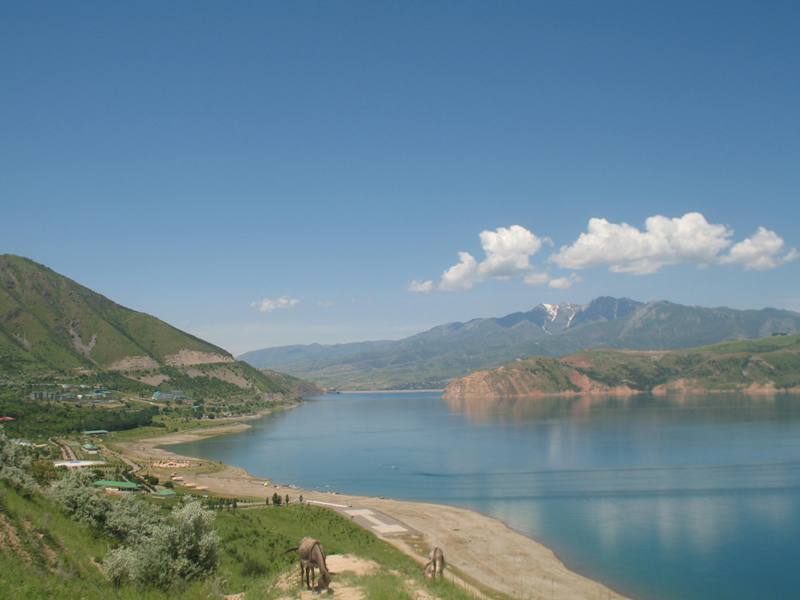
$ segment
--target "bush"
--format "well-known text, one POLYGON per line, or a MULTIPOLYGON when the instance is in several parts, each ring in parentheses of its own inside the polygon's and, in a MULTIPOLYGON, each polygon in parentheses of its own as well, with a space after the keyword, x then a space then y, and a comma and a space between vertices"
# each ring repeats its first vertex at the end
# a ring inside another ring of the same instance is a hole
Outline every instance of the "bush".
POLYGON ((123 542, 135 543, 139 542, 146 543, 146 537, 151 529, 163 522, 163 518, 156 508, 132 496, 127 496, 117 501, 112 503, 106 517, 105 530, 123 542))
POLYGON ((73 520, 87 524, 98 529, 105 529, 107 516, 111 508, 110 501, 103 494, 93 486, 93 473, 75 470, 69 472, 49 490, 49 495, 61 508, 73 520))
POLYGON ((4 431, 0 430, 0 479, 6 482, 13 488, 28 498, 38 487, 37 483, 27 472, 31 466, 31 452, 25 447, 11 442, 6 436, 4 431))
POLYGON ((213 528, 213 513, 203 510, 198 502, 191 502, 182 507, 174 509, 169 519, 159 519, 155 513, 147 514, 147 521, 134 527, 127 527, 131 522, 133 504, 144 504, 133 499, 132 505, 120 513, 122 528, 128 530, 127 539, 134 543, 113 550, 104 561, 110 577, 117 585, 125 581, 130 581, 142 587, 153 587, 167 589, 179 582, 186 581, 211 573, 217 566, 219 558, 219 540, 213 528))

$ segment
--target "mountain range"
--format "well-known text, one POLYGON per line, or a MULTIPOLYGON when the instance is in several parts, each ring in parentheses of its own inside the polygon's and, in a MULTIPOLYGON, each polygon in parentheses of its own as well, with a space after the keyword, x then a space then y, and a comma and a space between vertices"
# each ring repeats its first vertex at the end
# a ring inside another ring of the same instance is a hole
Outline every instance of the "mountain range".
POLYGON ((682 305, 662 300, 645 303, 625 298, 599 297, 586 304, 541 304, 526 312, 517 312, 498 318, 482 318, 442 325, 404 339, 391 341, 373 341, 328 345, 317 344, 274 347, 245 353, 238 357, 258 368, 272 368, 334 388, 373 389, 434 388, 444 387, 448 381, 474 371, 493 368, 517 359, 538 355, 558 357, 587 348, 604 347, 648 350, 686 348, 733 340, 763 337, 776 333, 800 333, 800 313, 780 309, 740 310, 722 307, 712 308, 682 305))
POLYGON ((7 254, 0 256, 0 381, 19 382, 57 378, 83 378, 118 385, 137 385, 143 388, 175 388, 211 392, 219 395, 248 393, 258 396, 280 393, 289 393, 303 386, 303 382, 278 374, 263 373, 236 359, 223 349, 176 328, 150 315, 124 307, 30 259, 7 254))

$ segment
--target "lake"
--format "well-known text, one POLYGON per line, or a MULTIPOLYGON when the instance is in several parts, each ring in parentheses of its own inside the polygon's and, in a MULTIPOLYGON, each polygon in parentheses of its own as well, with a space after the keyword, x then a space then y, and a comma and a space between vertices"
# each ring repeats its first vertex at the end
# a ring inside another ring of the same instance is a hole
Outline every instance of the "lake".
POLYGON ((170 447, 177 452, 242 466, 255 475, 308 488, 435 502, 468 507, 500 519, 552 548, 570 568, 640 599, 759 599, 800 597, 800 569, 795 568, 800 551, 800 397, 784 396, 753 398, 738 396, 659 398, 652 397, 479 401, 446 401, 437 393, 387 394, 332 394, 311 400, 293 410, 256 421, 249 431, 170 447))

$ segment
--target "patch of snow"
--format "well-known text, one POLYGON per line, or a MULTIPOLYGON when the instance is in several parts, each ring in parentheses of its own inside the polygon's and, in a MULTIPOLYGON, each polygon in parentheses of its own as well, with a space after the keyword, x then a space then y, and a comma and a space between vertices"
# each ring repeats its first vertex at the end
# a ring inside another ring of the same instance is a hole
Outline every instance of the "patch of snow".
POLYGON ((543 303, 542 305, 548 313, 550 321, 554 321, 557 317, 559 309, 558 305, 543 303))
POLYGON ((565 328, 569 328, 572 322, 578 313, 578 311, 573 308, 571 308, 572 313, 571 314, 566 324, 565 328))

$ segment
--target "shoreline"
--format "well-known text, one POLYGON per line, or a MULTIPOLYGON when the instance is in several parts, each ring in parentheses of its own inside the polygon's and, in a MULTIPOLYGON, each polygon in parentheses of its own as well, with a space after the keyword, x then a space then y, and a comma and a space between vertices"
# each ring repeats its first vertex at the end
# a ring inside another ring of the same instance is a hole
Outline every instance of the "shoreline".
POLYGON ((109 441, 116 451, 150 471, 168 478, 171 472, 178 472, 188 484, 214 494, 244 498, 268 498, 277 493, 282 496, 289 491, 296 501, 299 494, 312 503, 374 511, 402 524, 411 530, 402 535, 386 534, 367 527, 370 531, 422 564, 427 560, 427 551, 436 545, 445 549, 450 572, 457 583, 483 597, 549 597, 595 600, 625 597, 606 585, 570 570, 553 551, 543 544, 511 527, 502 520, 465 508, 419 501, 397 500, 307 489, 286 485, 253 475, 243 468, 175 453, 164 447, 244 431, 252 427, 245 422, 299 405, 263 410, 257 415, 233 419, 219 426, 203 427, 127 441, 109 441), (188 460, 198 466, 190 469, 164 469, 151 466, 155 461, 188 460))
POLYGON ((387 389, 365 390, 361 389, 355 390, 339 390, 328 392, 330 394, 374 394, 378 393, 393 394, 402 394, 425 393, 444 392, 446 388, 424 388, 422 389, 387 389))
POLYGON ((639 390, 631 388, 621 388, 575 391, 544 392, 538 391, 513 394, 502 394, 470 392, 448 392, 446 387, 443 391, 443 399, 455 401, 485 400, 494 401, 506 399, 539 400, 555 398, 568 399, 599 398, 618 398, 625 399, 640 396, 652 396, 658 398, 710 397, 726 394, 738 394, 754 398, 781 396, 793 396, 800 395, 800 386, 794 386, 790 388, 779 388, 752 384, 746 387, 731 389, 699 388, 654 388, 650 390, 639 390))

